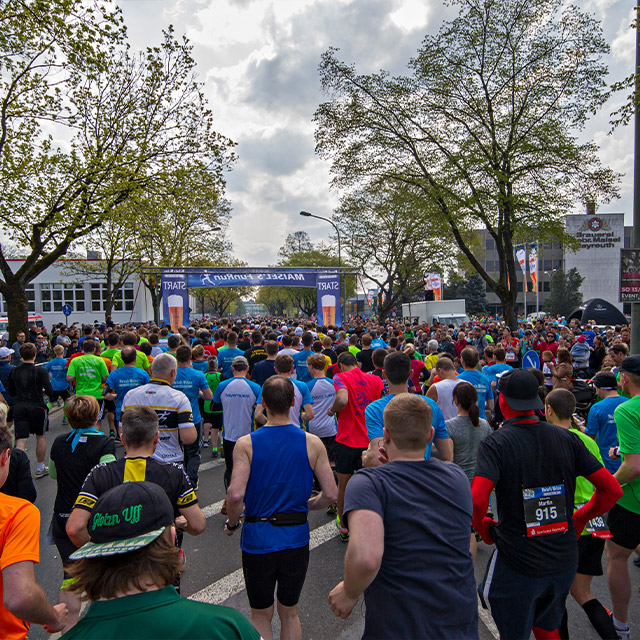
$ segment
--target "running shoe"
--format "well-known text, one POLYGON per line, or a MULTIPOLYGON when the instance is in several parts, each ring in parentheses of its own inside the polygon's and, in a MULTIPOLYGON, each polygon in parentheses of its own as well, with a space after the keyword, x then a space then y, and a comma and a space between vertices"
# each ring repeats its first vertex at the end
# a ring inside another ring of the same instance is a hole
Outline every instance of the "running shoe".
POLYGON ((337 515, 336 518, 336 525, 340 538, 343 542, 348 542, 349 538, 349 530, 341 526, 340 521, 339 515, 337 515))
POLYGON ((49 470, 47 466, 45 466, 40 470, 36 470, 35 474, 34 474, 36 479, 44 477, 48 475, 49 474, 49 470))
POLYGON ((68 421, 65 415, 62 420, 62 423, 63 425, 68 424, 68 421))
POLYGON ((110 431, 109 436, 110 438, 114 440, 116 439, 116 435, 114 431, 110 431))
POLYGON ((227 515, 227 510, 226 501, 226 497, 221 508, 220 513, 223 515, 227 515))
POLYGON ((180 548, 178 551, 179 556, 181 565, 180 566, 180 572, 184 571, 186 563, 186 556, 184 551, 180 548))
POLYGON ((611 617, 614 628, 620 640, 630 640, 630 629, 628 625, 626 629, 621 629, 617 626, 613 620, 613 615, 614 614, 610 613, 610 617, 611 617))
POLYGON ((633 563, 636 567, 640 568, 640 555, 637 555, 635 559, 634 558, 633 563))
POLYGON ((336 515, 337 513, 337 503, 332 503, 327 509, 327 514, 332 515, 336 515))
POLYGON ((205 448, 209 448, 210 444, 208 440, 204 440, 202 445, 204 449, 205 448))
POLYGON ((211 453, 211 457, 214 458, 218 458, 218 450, 216 449, 212 449, 211 453))

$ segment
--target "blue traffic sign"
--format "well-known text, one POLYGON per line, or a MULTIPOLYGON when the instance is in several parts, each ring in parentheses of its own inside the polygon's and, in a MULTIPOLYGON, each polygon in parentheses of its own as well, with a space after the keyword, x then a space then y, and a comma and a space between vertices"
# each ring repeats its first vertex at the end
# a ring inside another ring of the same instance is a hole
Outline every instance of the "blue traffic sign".
POLYGON ((531 350, 527 352, 523 355, 522 366, 523 369, 529 368, 533 368, 540 369, 540 360, 538 355, 535 351, 531 350))
POLYGON ((72 312, 72 307, 68 304, 66 304, 62 306, 62 311, 65 316, 70 316, 72 312))

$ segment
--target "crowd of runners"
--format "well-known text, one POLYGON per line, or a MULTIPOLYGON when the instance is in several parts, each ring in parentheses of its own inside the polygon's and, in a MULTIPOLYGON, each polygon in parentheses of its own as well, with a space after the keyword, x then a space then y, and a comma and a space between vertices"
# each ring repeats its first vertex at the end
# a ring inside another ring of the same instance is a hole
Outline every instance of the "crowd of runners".
POLYGON ((277 611, 283 640, 304 636, 297 608, 309 562, 309 510, 327 510, 346 546, 344 577, 327 596, 335 616, 347 618, 363 594, 366 608, 364 638, 478 638, 478 596, 493 618, 503 640, 569 638, 566 602, 569 593, 583 609, 598 638, 627 638, 634 552, 640 546, 640 355, 631 355, 629 326, 602 326, 548 317, 510 327, 491 317, 458 327, 354 318, 341 327, 325 327, 304 319, 222 319, 173 330, 168 326, 103 324, 48 330, 34 325, 10 344, 6 335, 0 339, 0 637, 15 640, 26 638, 31 622, 69 638, 273 638, 272 621, 277 611), (191 601, 179 595, 183 535, 201 535, 207 522, 198 502, 201 457, 224 458, 224 535, 239 533, 244 577, 252 621, 233 609, 191 601), (62 581, 57 604, 50 605, 33 572, 39 556, 41 512, 34 505, 38 482, 56 481, 57 493, 47 539, 60 552, 62 581), (495 546, 481 585, 475 584, 474 565, 478 543, 495 546), (49 409, 62 404, 67 432, 47 443, 49 409), (602 575, 605 554, 609 599, 603 603, 590 592, 593 578, 602 575), (36 466, 33 475, 25 448, 35 445, 36 466), (81 616, 82 598, 92 603, 81 616))

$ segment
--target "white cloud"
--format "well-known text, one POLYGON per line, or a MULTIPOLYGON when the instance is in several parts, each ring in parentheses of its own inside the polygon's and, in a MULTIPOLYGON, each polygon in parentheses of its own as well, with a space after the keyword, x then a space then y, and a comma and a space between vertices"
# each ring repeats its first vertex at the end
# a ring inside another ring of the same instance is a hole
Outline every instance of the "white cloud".
POLYGON ((418 29, 423 28, 427 23, 430 10, 430 6, 421 0, 403 0, 399 8, 388 16, 392 21, 405 32, 409 32, 418 29))
MULTIPOLYGON (((314 241, 326 240, 332 231, 328 223, 298 216, 301 208, 329 218, 339 198, 330 188, 329 163, 315 157, 312 116, 319 103, 326 99, 320 90, 317 68, 321 53, 331 46, 340 47, 340 59, 354 63, 361 74, 385 69, 394 74, 405 73, 407 62, 416 52, 426 32, 433 32, 457 11, 438 0, 127 0, 121 1, 133 45, 142 47, 159 42, 161 29, 172 23, 178 35, 185 33, 193 44, 199 73, 216 120, 217 130, 237 141, 238 162, 228 177, 228 194, 233 208, 229 234, 237 256, 252 265, 273 264, 287 233, 302 229, 307 230, 314 241)), ((609 61, 613 80, 626 76, 635 51, 628 1, 622 0, 579 0, 580 6, 602 20, 604 34, 613 47, 609 61)), ((603 163, 627 174, 621 186, 623 198, 606 209, 631 211, 632 136, 623 129, 607 137, 610 106, 590 122, 581 137, 599 142, 603 163)))
POLYGON ((631 28, 634 19, 635 9, 631 9, 626 17, 621 20, 615 37, 611 45, 611 52, 614 60, 630 64, 630 71, 632 71, 632 66, 635 60, 635 30, 631 28))

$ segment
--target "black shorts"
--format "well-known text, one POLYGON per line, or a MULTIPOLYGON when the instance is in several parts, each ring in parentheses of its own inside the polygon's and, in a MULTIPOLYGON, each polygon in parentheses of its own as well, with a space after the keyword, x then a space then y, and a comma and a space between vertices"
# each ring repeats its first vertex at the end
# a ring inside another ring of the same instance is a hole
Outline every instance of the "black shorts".
POLYGON ((529 638, 533 626, 549 631, 555 630, 560 626, 565 610, 565 603, 575 576, 575 568, 558 575, 535 577, 518 573, 505 564, 497 549, 489 561, 484 577, 478 590, 483 607, 489 609, 502 639, 529 638))
POLYGON ((111 400, 103 399, 103 407, 102 414, 109 413, 115 413, 116 409, 115 401, 111 400))
POLYGON ((309 558, 309 545, 299 548, 262 554, 251 554, 243 551, 242 556, 243 571, 249 603, 252 609, 266 609, 272 606, 274 602, 274 592, 277 583, 277 599, 282 605, 290 607, 297 605, 305 580, 309 558))
POLYGON ((352 474, 362 468, 362 452, 366 450, 366 448, 352 447, 336 442, 335 445, 335 466, 337 474, 352 474))
POLYGON ((15 404, 13 415, 16 439, 27 439, 31 433, 37 436, 43 436, 48 429, 48 411, 45 405, 35 404, 15 404))
POLYGON ((66 530, 66 526, 68 518, 54 513, 49 529, 48 536, 48 540, 56 546, 63 566, 64 576, 65 581, 71 577, 64 570, 69 564, 73 562, 69 557, 77 548, 68 537, 66 530))
POLYGON ((603 575, 602 562, 602 554, 604 549, 605 541, 603 538, 599 538, 589 535, 582 535, 578 540, 578 544, 579 558, 577 572, 579 574, 590 576, 599 576, 603 575))
POLYGON ((611 509, 607 519, 612 536, 611 540, 616 544, 627 549, 635 549, 640 543, 640 514, 634 513, 616 503, 611 509))
POLYGON ((212 425, 212 428, 220 430, 222 429, 222 412, 213 413, 204 411, 202 414, 203 418, 203 423, 212 425))
POLYGON ((53 402, 57 401, 60 397, 63 401, 69 400, 70 394, 68 390, 54 390, 53 395, 49 397, 50 401, 53 402))
POLYGON ((335 461, 335 453, 336 445, 335 436, 331 436, 329 437, 325 437, 321 438, 321 442, 322 441, 326 449, 330 463, 335 461))

